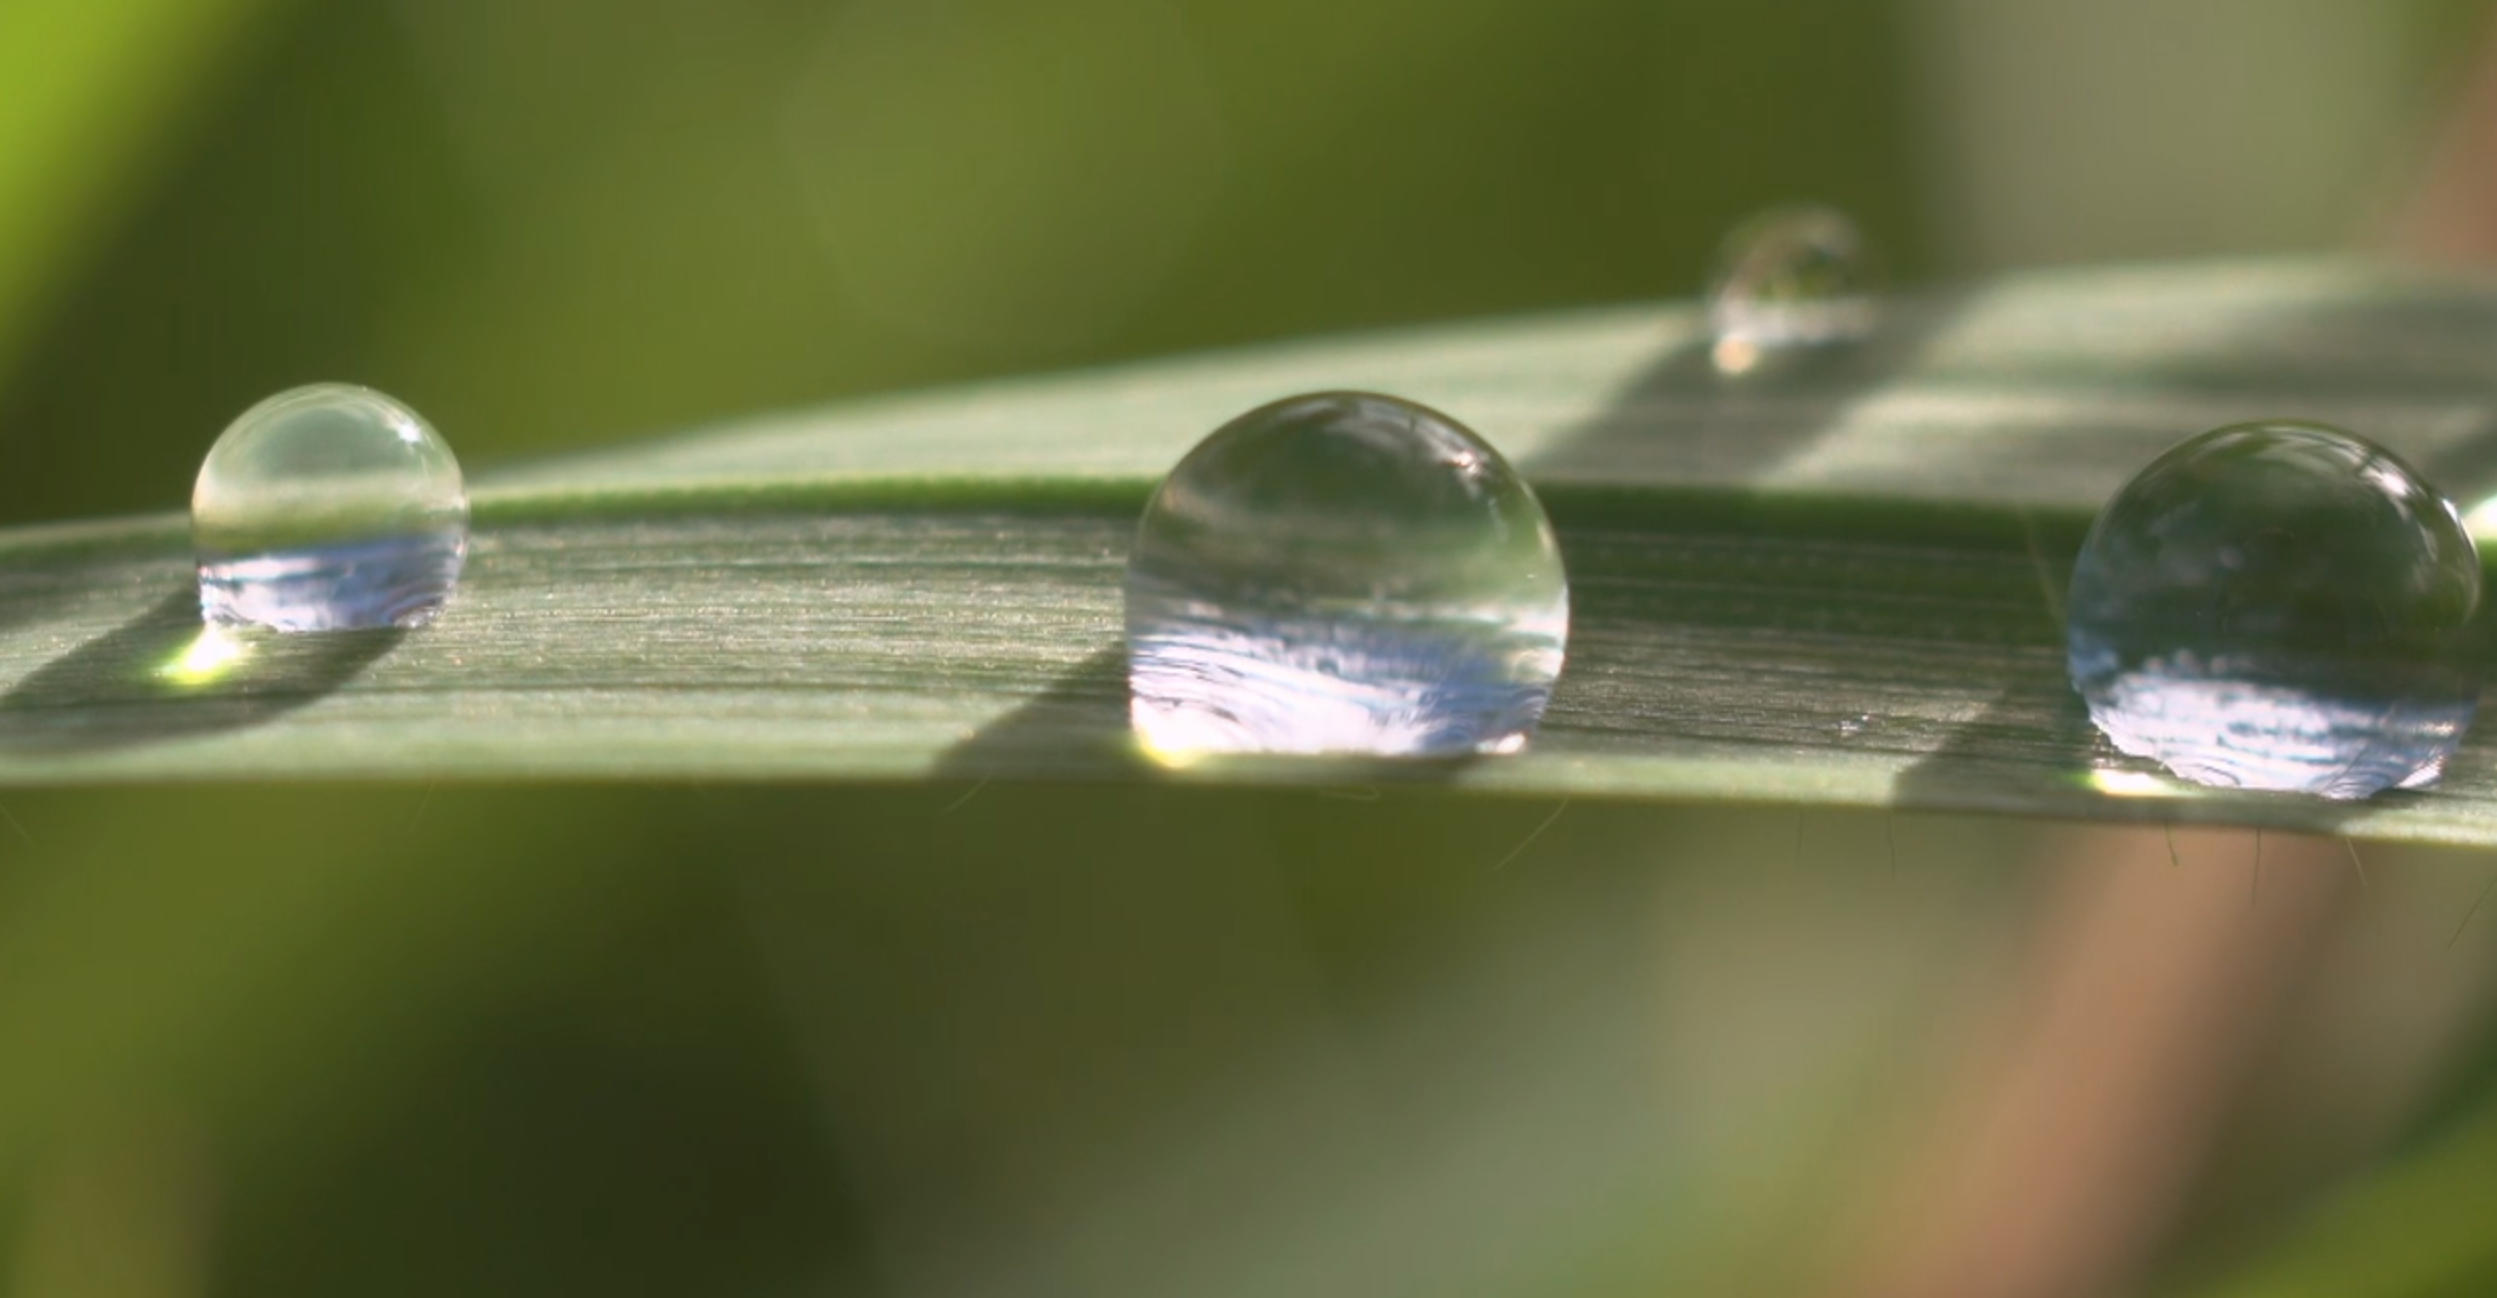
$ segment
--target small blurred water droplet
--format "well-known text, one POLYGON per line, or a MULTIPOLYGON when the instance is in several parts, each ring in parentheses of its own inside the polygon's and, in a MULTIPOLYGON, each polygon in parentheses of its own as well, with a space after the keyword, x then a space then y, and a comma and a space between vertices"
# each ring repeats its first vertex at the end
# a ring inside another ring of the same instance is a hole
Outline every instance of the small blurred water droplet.
POLYGON ((2206 786, 2297 792, 2349 800, 2434 782, 2474 718, 2479 690, 2465 638, 2482 587, 2478 557, 2452 506, 2389 452, 2349 433, 2312 424, 2264 423, 2229 426, 2191 439, 2154 462, 2106 504, 2087 537, 2072 578, 2068 622, 2068 669, 2095 723, 2117 748, 2206 786))
POLYGON ((1563 661, 1568 625, 1568 587, 1557 544, 1536 496, 1492 448, 1447 416, 1395 397, 1325 392, 1280 401, 1243 415, 1207 437, 1171 472, 1146 509, 1127 571, 1125 592, 1132 722, 1146 749, 1166 759, 1239 752, 1439 757, 1520 750, 1540 720, 1563 661))
POLYGON ((207 454, 194 489, 192 523, 203 618, 213 625, 256 626, 290 633, 417 626, 436 614, 458 579, 466 551, 468 507, 458 463, 437 433, 412 411, 376 391, 348 385, 323 384, 289 390, 254 406, 231 424, 207 454))
POLYGON ((1843 737, 1854 737, 1864 732, 1871 723, 1870 714, 1860 714, 1854 717, 1842 719, 1836 724, 1837 732, 1843 737))
POLYGON ((1844 342, 1863 337, 1873 326, 1879 270, 1857 225, 1842 212, 1819 205, 1774 208, 1738 226, 1725 240, 1708 298, 1709 323, 1715 346, 1712 356, 1719 370, 1738 374, 1755 366, 1765 353, 1844 342))

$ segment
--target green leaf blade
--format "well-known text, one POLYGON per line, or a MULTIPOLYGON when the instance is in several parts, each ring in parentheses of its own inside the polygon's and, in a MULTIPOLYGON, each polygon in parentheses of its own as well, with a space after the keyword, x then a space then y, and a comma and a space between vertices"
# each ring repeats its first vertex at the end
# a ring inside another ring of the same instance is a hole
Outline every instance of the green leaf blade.
POLYGON ((2475 739, 2437 792, 2349 806, 2181 789, 2103 751, 2064 682, 2058 604, 2068 558, 2097 503, 2159 449, 2212 423, 2271 414, 2342 421, 2407 453, 2457 492, 2483 486, 2497 406, 2474 367, 2497 340, 2497 293, 2367 267, 2287 263, 2043 276, 1902 303, 1866 346, 1732 379, 1714 373, 1691 309, 1634 307, 1268 349, 860 403, 485 476, 468 578, 439 623, 398 637, 267 644, 233 661, 198 662, 185 543, 176 517, 36 530, 1 538, 0 783, 305 778, 769 780, 1180 779, 1318 785, 1406 780, 1533 796, 1757 802, 2240 822, 2398 839, 2497 843, 2497 747, 2475 739), (1537 744, 1522 757, 1430 766, 1230 760, 1165 772, 1125 741, 1118 578, 1135 514, 1159 474, 1207 430, 1253 403, 1325 386, 1388 389, 1447 409, 1500 444, 1547 495, 1571 569, 1576 607, 1569 667, 1537 744))

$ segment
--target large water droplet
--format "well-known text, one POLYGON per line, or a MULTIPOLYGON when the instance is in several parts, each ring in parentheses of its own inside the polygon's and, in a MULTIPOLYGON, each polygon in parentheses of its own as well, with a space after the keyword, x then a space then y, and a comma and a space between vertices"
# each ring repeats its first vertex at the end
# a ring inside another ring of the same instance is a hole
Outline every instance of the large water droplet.
POLYGON ((2068 630, 2069 669, 2097 727, 2119 748, 2199 784, 2353 798, 2434 782, 2471 722, 2479 693, 2465 632, 2481 595, 2479 558, 2453 507, 2389 452, 2349 433, 2314 425, 2262 422, 2221 428, 2181 444, 2150 465, 2107 504, 2088 535, 2072 578, 2068 630))
POLYGON ((1740 225, 1725 239, 1707 305, 1717 367, 1732 373, 1747 370, 1766 352, 1849 341, 1868 333, 1874 322, 1878 269, 1855 222, 1843 213, 1820 205, 1775 208, 1740 225))
POLYGON ((1169 475, 1145 511, 1126 575, 1126 619, 1133 725, 1148 750, 1166 758, 1240 752, 1438 757, 1519 750, 1539 722, 1562 664, 1568 625, 1567 578, 1546 517, 1532 491, 1489 445, 1445 415, 1391 396, 1325 392, 1278 401, 1242 416, 1205 438, 1169 475))
POLYGON ((210 449, 196 482, 191 513, 203 616, 209 623, 300 632, 414 626, 430 620, 451 592, 465 559, 468 507, 459 466, 443 439, 412 411, 378 392, 350 385, 324 384, 290 390, 262 402, 236 419, 210 449))

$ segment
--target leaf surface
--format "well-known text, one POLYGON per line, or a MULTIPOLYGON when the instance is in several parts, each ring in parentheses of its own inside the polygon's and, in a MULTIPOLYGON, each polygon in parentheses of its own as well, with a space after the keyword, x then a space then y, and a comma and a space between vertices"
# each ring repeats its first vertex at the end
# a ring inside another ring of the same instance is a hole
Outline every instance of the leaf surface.
POLYGON ((1408 780, 1523 794, 2198 819, 2418 840, 2497 843, 2497 747, 2475 735, 2436 791, 2352 805, 2187 791, 2104 748, 2064 682, 2059 607, 2068 561, 2099 502, 2166 446, 2211 426, 2264 416, 2325 420, 2390 444, 2470 509, 2497 481, 2497 287, 2353 263, 2273 262, 2050 273, 1898 301, 1865 344, 1722 374, 1688 305, 1634 306, 1293 345, 851 403, 479 476, 469 576, 439 623, 407 634, 257 641, 240 654, 201 652, 182 519, 170 516, 18 531, 0 541, 0 782, 303 778, 892 780, 1097 777, 1334 784, 1408 780), (1249 406, 1297 391, 1352 387, 1394 392, 1445 409, 1498 444, 1541 490, 1559 528, 1575 592, 1570 662, 1541 735, 1527 755, 1450 765, 1228 760, 1165 773, 1126 741, 1119 589, 1124 546, 1153 483, 1201 435, 1249 406))

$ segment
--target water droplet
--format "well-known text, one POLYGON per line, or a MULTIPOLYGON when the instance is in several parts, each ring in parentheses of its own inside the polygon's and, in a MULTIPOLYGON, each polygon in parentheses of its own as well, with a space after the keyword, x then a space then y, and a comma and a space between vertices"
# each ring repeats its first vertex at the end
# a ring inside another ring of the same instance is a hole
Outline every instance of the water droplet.
POLYGON ((2209 786, 2296 792, 2348 799, 2434 782, 2473 719, 2479 691, 2465 636, 2482 587, 2478 557, 2452 506, 2389 452, 2349 433, 2312 424, 2262 423, 2228 426, 2189 440, 2152 463, 2105 506, 2087 537, 2071 581, 2068 629, 2069 669, 2097 727, 2123 752, 2156 761, 2181 778, 2209 786))
POLYGON ((1728 374, 1749 370, 1766 352, 1839 343, 1862 337, 1873 326, 1879 272, 1858 227, 1844 213, 1820 205, 1775 208, 1738 226, 1725 240, 1707 304, 1716 366, 1728 374))
POLYGON ((286 391, 256 405, 232 423, 209 451, 196 482, 191 513, 203 617, 211 624, 303 632, 414 626, 432 619, 461 573, 466 547, 468 505, 457 461, 437 433, 412 411, 376 391, 348 385, 320 384, 286 391))
POLYGON ((1253 410, 1206 437, 1167 477, 1143 515, 1124 587, 1133 725, 1148 750, 1171 761, 1208 753, 1273 753, 1440 757, 1520 750, 1540 719, 1563 661, 1568 625, 1567 579, 1547 518, 1532 491, 1489 445, 1445 415, 1393 397, 1343 392, 1299 396, 1253 410))
POLYGON ((1853 737, 1861 734, 1871 725, 1871 715, 1867 713, 1839 720, 1836 724, 1837 731, 1843 737, 1853 737))

